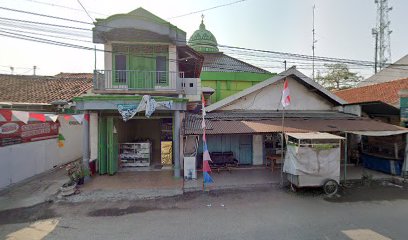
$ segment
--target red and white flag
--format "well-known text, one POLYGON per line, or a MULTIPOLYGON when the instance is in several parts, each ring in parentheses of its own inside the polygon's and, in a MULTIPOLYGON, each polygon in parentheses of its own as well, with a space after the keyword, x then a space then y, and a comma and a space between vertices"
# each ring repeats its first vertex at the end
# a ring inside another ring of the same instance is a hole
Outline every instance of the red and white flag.
POLYGON ((202 99, 202 129, 205 129, 206 128, 205 119, 206 113, 205 106, 205 102, 204 95, 200 96, 202 97, 201 101, 202 99))
POLYGON ((290 91, 288 85, 288 81, 289 80, 285 79, 282 93, 282 97, 281 101, 282 105, 284 108, 290 105, 291 98, 290 97, 290 91))

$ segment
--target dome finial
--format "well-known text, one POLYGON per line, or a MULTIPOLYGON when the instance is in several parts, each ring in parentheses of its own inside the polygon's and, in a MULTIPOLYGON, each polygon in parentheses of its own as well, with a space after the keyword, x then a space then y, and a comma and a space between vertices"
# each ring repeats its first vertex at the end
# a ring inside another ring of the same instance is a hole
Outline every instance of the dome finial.
POLYGON ((202 14, 201 17, 202 19, 199 29, 204 30, 205 30, 205 26, 203 22, 204 16, 204 14, 202 14))

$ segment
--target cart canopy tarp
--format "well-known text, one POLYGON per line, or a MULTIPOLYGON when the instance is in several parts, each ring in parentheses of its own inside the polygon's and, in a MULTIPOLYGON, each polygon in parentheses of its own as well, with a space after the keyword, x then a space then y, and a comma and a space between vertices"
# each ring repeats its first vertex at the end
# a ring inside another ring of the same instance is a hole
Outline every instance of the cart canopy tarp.
POLYGON ((303 146, 299 147, 288 143, 287 147, 283 169, 284 172, 294 175, 306 175, 311 176, 328 178, 333 179, 338 181, 340 174, 340 147, 338 146, 328 149, 323 149, 303 146))
POLYGON ((308 139, 315 140, 313 139, 320 140, 332 140, 332 139, 336 140, 340 140, 344 139, 343 137, 335 135, 329 133, 315 132, 308 132, 306 133, 284 133, 287 135, 295 138, 300 140, 304 139, 308 139))

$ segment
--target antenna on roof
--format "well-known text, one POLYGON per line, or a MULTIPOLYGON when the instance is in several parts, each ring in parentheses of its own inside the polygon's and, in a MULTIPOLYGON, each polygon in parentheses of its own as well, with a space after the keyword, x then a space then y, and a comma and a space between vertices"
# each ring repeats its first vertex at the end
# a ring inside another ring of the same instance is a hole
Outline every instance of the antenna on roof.
POLYGON ((37 66, 33 66, 33 74, 35 77, 36 73, 37 66))
POLYGON ((13 76, 14 72, 14 67, 10 66, 11 73, 13 76))
POLYGON ((315 39, 315 5, 313 5, 313 26, 312 33, 313 37, 312 50, 313 57, 312 58, 312 79, 315 80, 315 44, 317 41, 315 39))

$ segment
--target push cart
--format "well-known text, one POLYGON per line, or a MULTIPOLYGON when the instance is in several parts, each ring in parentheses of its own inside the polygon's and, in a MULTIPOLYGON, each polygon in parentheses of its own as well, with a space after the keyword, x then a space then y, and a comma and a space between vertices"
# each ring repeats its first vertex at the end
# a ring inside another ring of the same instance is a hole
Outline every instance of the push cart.
POLYGON ((308 133, 286 133, 287 139, 287 145, 283 169, 283 172, 286 173, 288 181, 291 183, 292 190, 299 187, 323 187, 324 191, 327 195, 333 195, 337 193, 340 179, 341 142, 344 138, 333 134, 317 132, 310 132, 308 133))

